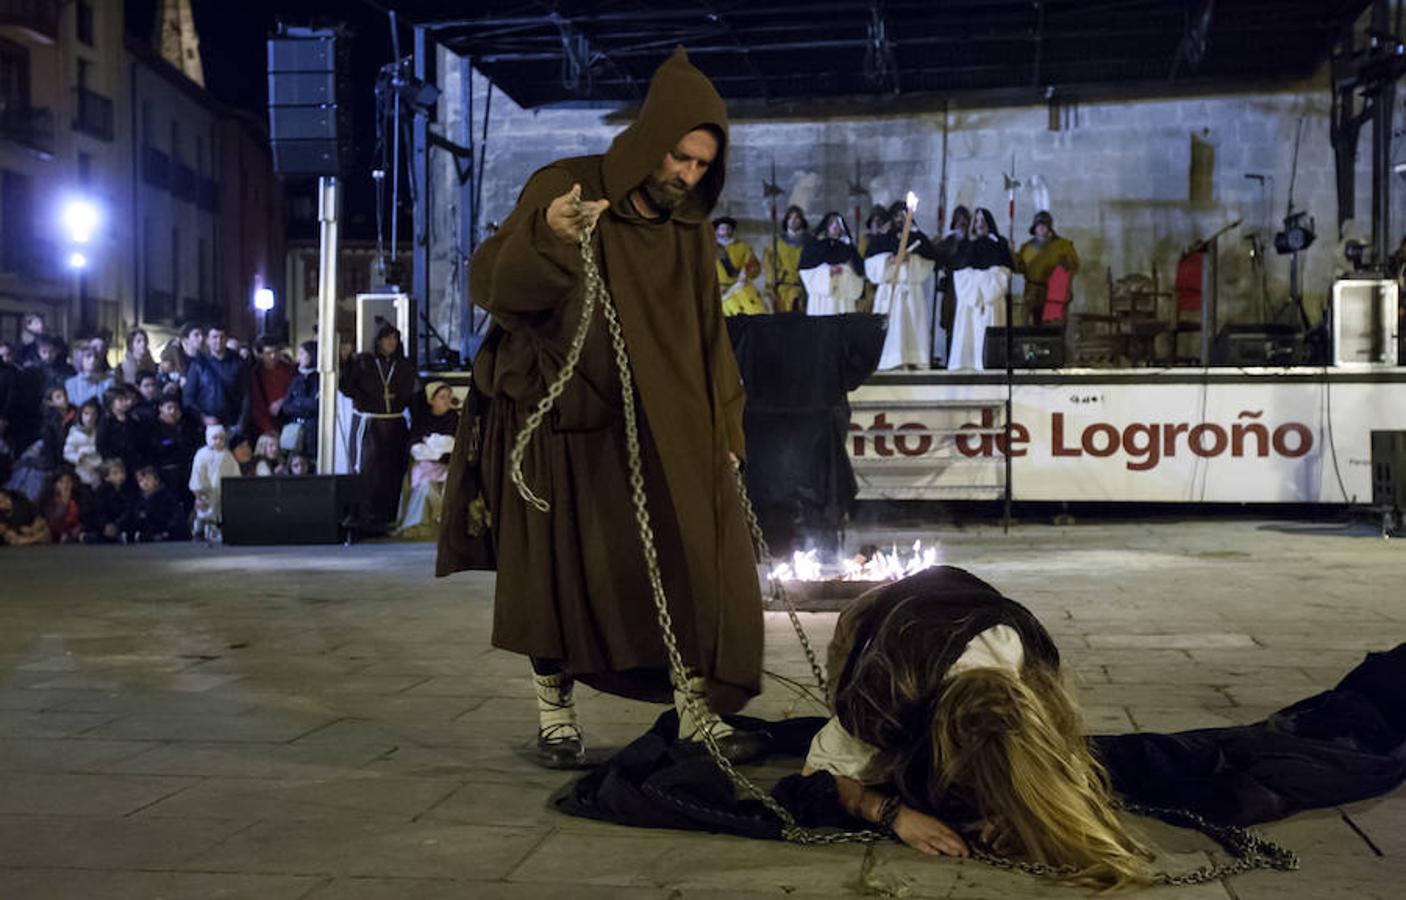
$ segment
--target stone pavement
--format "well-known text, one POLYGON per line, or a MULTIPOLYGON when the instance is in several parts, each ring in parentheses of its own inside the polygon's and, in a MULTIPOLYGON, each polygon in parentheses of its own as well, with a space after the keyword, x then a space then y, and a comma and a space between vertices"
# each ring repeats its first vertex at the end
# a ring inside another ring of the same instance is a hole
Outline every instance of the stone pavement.
MULTIPOLYGON (((716 836, 635 830, 562 817, 544 808, 543 799, 566 778, 535 767, 525 753, 535 716, 523 660, 489 649, 492 576, 473 573, 435 582, 427 545, 381 544, 346 548, 58 547, 0 550, 0 900, 200 898, 346 900, 452 898, 567 898, 1074 897, 1082 893, 969 863, 920 857, 900 846, 805 848, 716 836)), ((1093 731, 1161 730, 1243 723, 1332 684, 1366 652, 1406 640, 1406 546, 1348 526, 1221 520, 1019 527, 1006 537, 988 526, 942 531, 944 560, 970 568, 1034 610, 1048 625, 1078 677, 1093 731)), ((1242 900, 1333 897, 1398 898, 1406 875, 1406 789, 1382 799, 1301 815, 1263 830, 1303 855, 1302 872, 1257 874, 1194 888, 1154 890, 1145 896, 1242 900)), ((659 709, 585 692, 580 704, 593 744, 618 746, 639 732, 659 709)), ((783 614, 768 614, 768 670, 803 679, 809 673, 783 614)), ((1172 870, 1206 861, 1210 845, 1195 835, 1144 822, 1172 870)), ((809 711, 779 680, 748 710, 766 716, 809 711)), ((804 615, 816 643, 827 641, 834 615, 804 615)), ((866 536, 903 543, 931 531, 901 530, 866 536)))

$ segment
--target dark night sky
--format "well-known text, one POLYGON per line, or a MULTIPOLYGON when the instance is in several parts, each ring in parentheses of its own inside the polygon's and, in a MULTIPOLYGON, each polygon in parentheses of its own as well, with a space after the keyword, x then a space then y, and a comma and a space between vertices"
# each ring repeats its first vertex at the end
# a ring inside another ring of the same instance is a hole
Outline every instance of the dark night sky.
MULTIPOLYGON (((388 17, 376 8, 385 4, 354 0, 190 0, 199 36, 207 90, 217 99, 267 119, 266 41, 280 20, 292 25, 347 24, 353 31, 352 72, 353 129, 357 137, 353 167, 345 176, 346 189, 343 223, 347 237, 370 238, 374 236, 374 194, 370 177, 374 146, 374 81, 379 68, 393 59, 388 17)), ((157 0, 124 0, 127 30, 133 38, 151 43, 157 0)), ((411 48, 409 32, 402 24, 402 52, 408 54, 411 48)), ((297 181, 287 183, 290 194, 298 192, 297 181)), ((295 229, 289 236, 302 236, 295 229)))

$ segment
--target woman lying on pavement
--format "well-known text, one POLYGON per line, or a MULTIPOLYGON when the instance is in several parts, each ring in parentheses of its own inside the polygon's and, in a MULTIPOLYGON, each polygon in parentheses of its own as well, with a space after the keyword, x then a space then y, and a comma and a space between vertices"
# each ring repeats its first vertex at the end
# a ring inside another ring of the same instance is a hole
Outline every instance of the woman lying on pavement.
POLYGON ((1061 675, 1059 655, 1048 633, 1028 610, 962 569, 938 567, 865 594, 841 614, 829 652, 831 718, 812 741, 802 774, 828 771, 835 779, 840 804, 851 815, 893 830, 904 842, 929 855, 967 856, 963 831, 999 854, 1072 869, 1068 881, 1106 888, 1148 884, 1155 878, 1148 849, 1118 821, 1105 772, 1089 751, 1076 704, 1061 675))

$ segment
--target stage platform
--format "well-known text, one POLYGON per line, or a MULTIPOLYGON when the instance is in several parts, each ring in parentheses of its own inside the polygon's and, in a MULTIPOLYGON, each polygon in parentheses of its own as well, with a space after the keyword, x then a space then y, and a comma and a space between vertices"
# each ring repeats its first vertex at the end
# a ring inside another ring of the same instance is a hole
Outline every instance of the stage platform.
MULTIPOLYGON (((1013 381, 1011 488, 1019 501, 1229 503, 1363 503, 1371 500, 1370 433, 1374 430, 1406 430, 1406 368, 1184 368, 1015 370, 1013 381)), ((852 408, 849 450, 860 486, 859 499, 982 500, 1000 498, 1004 493, 1006 372, 938 371, 878 373, 849 395, 852 408)))

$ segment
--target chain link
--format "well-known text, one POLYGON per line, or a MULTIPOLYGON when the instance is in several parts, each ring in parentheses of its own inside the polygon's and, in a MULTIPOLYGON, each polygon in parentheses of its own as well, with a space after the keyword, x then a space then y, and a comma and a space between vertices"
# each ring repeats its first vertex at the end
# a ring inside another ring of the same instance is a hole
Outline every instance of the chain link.
MULTIPOLYGON (((575 373, 597 305, 605 318, 620 379, 631 499, 659 627, 669 662, 671 680, 691 717, 700 724, 699 733, 712 761, 740 791, 758 801, 782 823, 781 834, 785 841, 810 846, 891 841, 895 835, 875 830, 819 830, 798 825, 792 813, 738 770, 720 749, 713 727, 719 719, 700 697, 688 690, 688 675, 668 607, 647 500, 632 369, 619 317, 600 272, 591 244, 594 227, 583 229, 579 239, 585 284, 581 314, 562 367, 517 434, 509 456, 510 479, 522 498, 537 510, 547 513, 551 505, 531 490, 521 470, 529 442, 575 373)), ((1177 819, 1217 840, 1237 858, 1233 862, 1209 865, 1181 874, 1158 873, 1159 884, 1196 885, 1255 869, 1297 870, 1299 862, 1297 855, 1249 830, 1233 826, 1217 826, 1188 811, 1128 807, 1129 811, 1171 820, 1177 819)), ((773 573, 772 557, 738 466, 732 467, 737 493, 759 560, 767 565, 771 601, 784 607, 819 688, 826 691, 827 680, 788 591, 773 573)), ((972 858, 992 867, 1046 878, 1066 878, 1077 873, 1077 868, 1000 857, 979 846, 972 846, 972 858)), ((579 197, 573 203, 578 216, 581 210, 579 197)))

